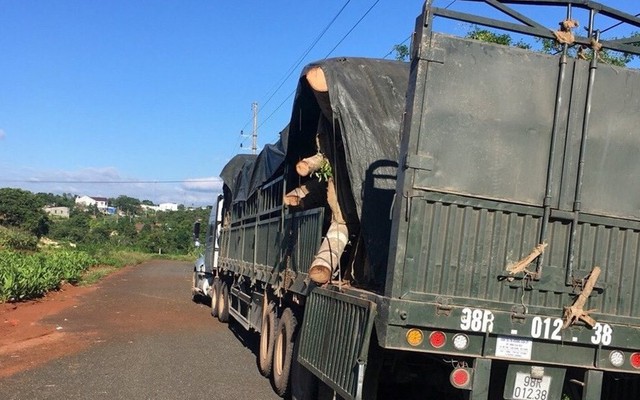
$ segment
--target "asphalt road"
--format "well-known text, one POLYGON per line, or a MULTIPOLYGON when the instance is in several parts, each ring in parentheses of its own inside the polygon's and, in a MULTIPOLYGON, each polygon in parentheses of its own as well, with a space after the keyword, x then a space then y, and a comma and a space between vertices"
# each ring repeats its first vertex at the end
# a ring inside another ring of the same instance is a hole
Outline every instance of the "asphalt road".
MULTIPOLYGON (((190 292, 192 265, 188 263, 153 261, 134 267, 129 267, 104 280, 95 291, 84 295, 75 307, 46 318, 43 322, 54 324, 69 334, 61 340, 75 340, 89 344, 81 350, 0 380, 0 399, 241 399, 278 399, 267 378, 261 376, 256 365, 257 334, 245 332, 238 324, 222 324, 211 316, 209 306, 192 302, 190 292)), ((44 347, 36 351, 47 351, 44 347)))

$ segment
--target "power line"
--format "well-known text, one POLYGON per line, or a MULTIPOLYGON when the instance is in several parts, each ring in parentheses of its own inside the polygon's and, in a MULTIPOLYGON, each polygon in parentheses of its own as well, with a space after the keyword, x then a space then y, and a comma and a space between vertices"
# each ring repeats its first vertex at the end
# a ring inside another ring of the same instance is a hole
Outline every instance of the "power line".
MULTIPOLYGON (((316 45, 342 13, 351 0, 347 0, 343 6, 323 29, 303 53, 286 72, 280 83, 275 89, 270 89, 267 94, 273 90, 273 91, 266 101, 262 102, 261 108, 264 108, 268 104, 296 70, 306 57, 316 45)), ((245 124, 241 130, 244 131, 251 121, 250 118, 245 124)))
POLYGON ((333 24, 343 11, 350 2, 352 0, 347 0, 346 2, 338 12, 325 27, 303 54, 298 58, 294 64, 290 67, 285 76, 282 80, 280 84, 274 91, 271 95, 262 105, 263 109, 266 106, 278 91, 286 82, 291 75, 295 72, 304 59, 310 52, 333 24))
POLYGON ((396 47, 396 46, 400 46, 404 44, 410 39, 412 35, 409 35, 405 40, 398 45, 394 45, 394 47, 382 58, 385 59, 395 51, 397 50, 396 47))
POLYGON ((129 180, 109 181, 87 180, 22 180, 0 179, 0 182, 7 183, 21 183, 38 184, 42 183, 51 184, 62 184, 66 183, 73 184, 163 184, 182 183, 189 182, 187 183, 212 182, 216 182, 218 179, 196 179, 174 180, 129 180))
POLYGON ((360 23, 379 2, 381 0, 376 0, 375 2, 363 15, 346 34, 340 40, 324 58, 326 59, 350 34, 360 23))
MULTIPOLYGON (((338 42, 324 58, 324 59, 328 58, 335 49, 341 44, 373 9, 379 2, 381 0, 376 0, 374 3, 360 18, 342 38, 338 42)), ((287 101, 295 92, 295 88, 278 106, 270 115, 265 118, 260 125, 260 127, 270 119, 287 101)), ((279 88, 282 86, 281 84, 279 88)))

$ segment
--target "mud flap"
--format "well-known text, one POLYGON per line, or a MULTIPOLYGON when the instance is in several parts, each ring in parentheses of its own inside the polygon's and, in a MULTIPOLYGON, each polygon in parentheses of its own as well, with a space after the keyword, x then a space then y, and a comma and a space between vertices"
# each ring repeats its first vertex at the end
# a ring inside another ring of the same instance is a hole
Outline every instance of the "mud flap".
POLYGON ((376 304, 368 300, 317 287, 308 298, 300 338, 298 361, 306 368, 344 399, 361 400, 370 341, 376 309, 376 304))

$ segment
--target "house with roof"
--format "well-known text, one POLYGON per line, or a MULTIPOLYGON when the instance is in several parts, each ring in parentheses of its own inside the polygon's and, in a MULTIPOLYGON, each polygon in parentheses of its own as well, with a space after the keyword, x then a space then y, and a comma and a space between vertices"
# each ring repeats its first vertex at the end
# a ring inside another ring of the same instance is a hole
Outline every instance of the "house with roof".
POLYGON ((108 199, 104 197, 95 197, 83 195, 76 197, 75 202, 76 206, 89 207, 95 206, 102 211, 106 211, 108 206, 108 199))

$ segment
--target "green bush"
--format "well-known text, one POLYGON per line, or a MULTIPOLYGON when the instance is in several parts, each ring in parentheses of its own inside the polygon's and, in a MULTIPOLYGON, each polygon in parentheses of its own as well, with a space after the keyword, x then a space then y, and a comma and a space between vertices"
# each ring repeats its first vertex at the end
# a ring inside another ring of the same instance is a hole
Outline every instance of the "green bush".
POLYGON ((38 239, 36 236, 14 228, 7 228, 0 225, 0 249, 17 250, 23 250, 34 251, 37 249, 38 239))
POLYGON ((40 296, 49 291, 59 288, 62 282, 69 282, 74 283, 78 281, 81 275, 90 265, 94 265, 96 261, 86 253, 77 251, 60 250, 29 254, 5 250, 0 250, 0 301, 29 299, 40 296))

